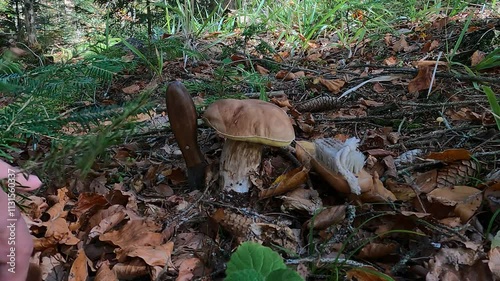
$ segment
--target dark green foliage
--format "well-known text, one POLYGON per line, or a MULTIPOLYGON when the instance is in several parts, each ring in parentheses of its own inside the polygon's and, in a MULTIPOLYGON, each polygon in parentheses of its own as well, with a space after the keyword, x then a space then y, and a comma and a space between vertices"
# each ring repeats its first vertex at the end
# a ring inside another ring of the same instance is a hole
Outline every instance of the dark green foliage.
POLYGON ((41 139, 50 140, 52 144, 52 153, 45 155, 40 155, 38 160, 43 160, 44 165, 54 171, 61 171, 57 166, 65 163, 75 163, 84 173, 89 170, 95 159, 111 145, 119 142, 126 136, 133 133, 134 125, 126 119, 145 109, 147 101, 147 95, 143 95, 138 99, 127 104, 111 107, 101 107, 89 105, 95 103, 95 97, 100 90, 106 89, 118 72, 123 70, 126 65, 118 59, 111 59, 101 56, 95 56, 70 64, 57 64, 45 66, 41 66, 29 71, 24 71, 15 63, 4 59, 0 61, 0 91, 6 100, 4 105, 0 109, 0 157, 5 157, 18 147, 22 147, 29 144, 35 148, 41 139))

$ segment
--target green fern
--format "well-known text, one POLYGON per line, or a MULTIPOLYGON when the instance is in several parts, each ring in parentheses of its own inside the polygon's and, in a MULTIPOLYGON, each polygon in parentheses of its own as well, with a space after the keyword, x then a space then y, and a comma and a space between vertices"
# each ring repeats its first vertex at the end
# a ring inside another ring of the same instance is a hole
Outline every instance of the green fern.
POLYGON ((37 162, 43 163, 43 169, 49 169, 53 172, 62 171, 61 166, 65 163, 72 163, 84 173, 88 171, 97 157, 101 155, 108 147, 121 141, 127 136, 134 133, 135 124, 128 121, 129 117, 147 109, 148 94, 143 94, 136 100, 120 106, 100 107, 93 105, 86 107, 81 106, 94 101, 94 93, 109 85, 117 74, 128 66, 119 59, 111 59, 98 55, 73 63, 56 64, 38 67, 31 70, 25 71, 16 63, 0 58, 0 89, 7 101, 0 109, 0 158, 11 159, 12 152, 29 144, 35 146, 42 140, 49 140, 51 144, 51 153, 38 156, 37 162))

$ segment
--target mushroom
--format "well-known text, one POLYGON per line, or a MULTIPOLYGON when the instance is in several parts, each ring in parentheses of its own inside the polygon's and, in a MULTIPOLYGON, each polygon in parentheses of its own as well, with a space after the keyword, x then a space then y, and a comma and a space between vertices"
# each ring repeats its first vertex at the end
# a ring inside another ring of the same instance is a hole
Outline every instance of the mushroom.
POLYGON ((224 191, 234 191, 240 193, 244 193, 248 192, 251 185, 250 177, 251 171, 256 171, 260 165, 263 145, 278 147, 288 146, 295 138, 294 129, 287 114, 280 108, 273 104, 259 100, 249 100, 221 99, 210 105, 206 110, 203 116, 205 122, 226 138, 221 155, 220 166, 220 181, 224 191))
POLYGON ((194 189, 203 189, 205 182, 205 170, 206 164, 205 159, 200 149, 197 139, 197 115, 193 101, 187 90, 182 83, 177 81, 172 83, 167 87, 166 98, 167 111, 171 128, 178 143, 187 167, 189 188, 194 189))

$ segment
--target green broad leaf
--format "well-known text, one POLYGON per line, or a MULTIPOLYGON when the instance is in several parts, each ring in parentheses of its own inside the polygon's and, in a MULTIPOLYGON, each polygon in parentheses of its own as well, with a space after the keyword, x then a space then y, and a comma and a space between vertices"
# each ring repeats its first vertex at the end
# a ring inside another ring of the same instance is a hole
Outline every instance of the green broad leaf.
POLYGON ((304 279, 295 271, 291 269, 287 268, 286 269, 282 269, 276 270, 272 272, 267 276, 266 281, 303 281, 304 279))
POLYGON ((237 248, 237 249, 231 256, 230 260, 227 265, 226 274, 228 276, 235 272, 247 269, 252 269, 256 271, 265 278, 272 272, 279 269, 286 269, 286 266, 280 256, 271 249, 254 242, 245 242, 237 248))
POLYGON ((264 281, 264 277, 255 270, 253 269, 245 269, 243 270, 237 271, 230 274, 223 280, 227 281, 264 281))

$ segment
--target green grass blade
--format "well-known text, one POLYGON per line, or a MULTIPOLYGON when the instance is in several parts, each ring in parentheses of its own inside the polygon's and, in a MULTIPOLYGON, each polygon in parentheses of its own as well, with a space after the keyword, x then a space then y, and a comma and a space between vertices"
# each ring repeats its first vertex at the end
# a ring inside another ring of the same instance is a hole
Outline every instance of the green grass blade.
POLYGON ((496 98, 494 93, 491 87, 483 86, 482 85, 482 89, 484 93, 485 93, 487 97, 493 114, 497 125, 497 127, 500 131, 500 105, 497 99, 496 98))

